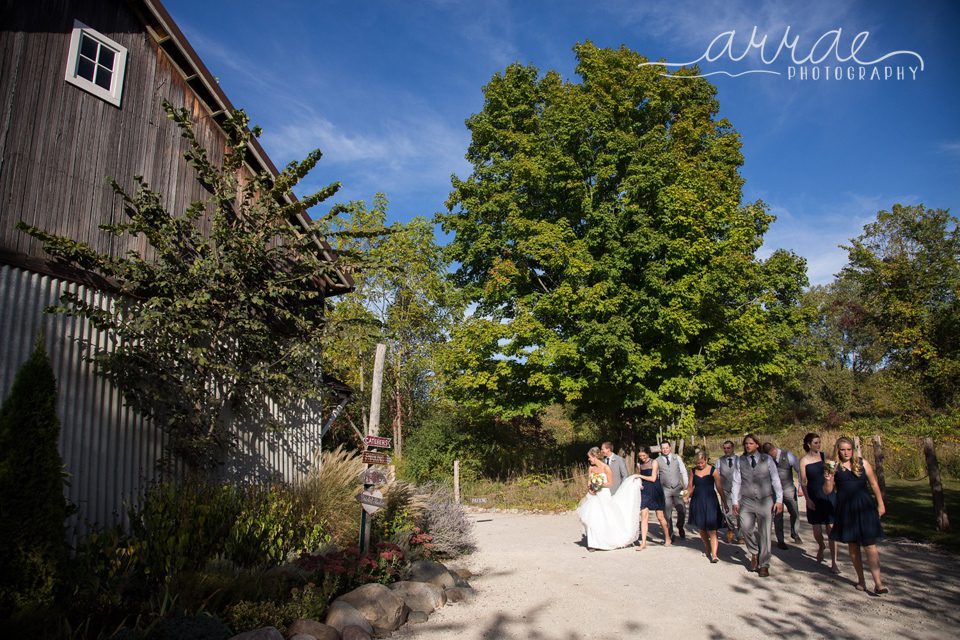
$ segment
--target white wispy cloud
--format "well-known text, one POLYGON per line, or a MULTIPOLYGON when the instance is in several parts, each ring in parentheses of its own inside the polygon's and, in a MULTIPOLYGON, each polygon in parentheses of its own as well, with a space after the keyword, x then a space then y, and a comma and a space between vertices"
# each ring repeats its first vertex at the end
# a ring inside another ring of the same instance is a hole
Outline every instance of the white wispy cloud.
POLYGON ((759 258, 767 258, 775 249, 787 249, 805 258, 807 262, 809 281, 813 285, 830 283, 847 262, 847 251, 841 247, 862 233, 864 225, 875 220, 877 212, 889 209, 894 203, 917 204, 921 200, 915 195, 887 195, 847 193, 841 201, 830 203, 804 203, 797 205, 771 204, 771 212, 778 217, 765 236, 764 243, 757 253, 759 258))

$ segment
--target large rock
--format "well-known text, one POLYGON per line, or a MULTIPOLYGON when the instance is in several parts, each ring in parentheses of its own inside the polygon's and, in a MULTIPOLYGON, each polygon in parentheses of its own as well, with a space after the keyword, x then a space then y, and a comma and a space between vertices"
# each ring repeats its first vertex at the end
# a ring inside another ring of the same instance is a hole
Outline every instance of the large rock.
POLYGON ((407 624, 418 624, 422 623, 427 622, 429 618, 428 614, 422 611, 411 611, 408 617, 407 624))
POLYGON ((342 640, 371 640, 371 635, 361 628, 357 626, 352 625, 345 628, 342 636, 342 640))
MULTIPOLYGON (((289 637, 288 640, 317 640, 313 635, 304 633, 299 633, 289 637)), ((337 636, 338 640, 339 640, 339 633, 337 636)))
POLYGON ((351 626, 358 626, 369 633, 373 633, 373 627, 364 615, 350 604, 337 598, 330 606, 326 618, 326 624, 336 629, 341 635, 346 627, 351 626))
POLYGON ((229 640, 284 640, 283 636, 275 627, 265 627, 259 629, 247 631, 234 636, 229 640))
MULTIPOLYGON (((310 619, 298 619, 289 626, 287 631, 289 636, 303 635, 307 635, 311 636, 317 640, 340 640, 340 635, 337 629, 329 625, 310 619)), ((294 640, 291 636, 290 640, 294 640)))
POLYGON ((448 602, 453 603, 472 601, 475 596, 475 590, 468 587, 454 587, 445 590, 445 594, 448 602))
POLYGON ((440 587, 426 582, 400 581, 390 585, 390 589, 402 599, 410 610, 429 614, 445 605, 446 601, 444 590, 440 587))
POLYGON ((443 564, 428 560, 420 560, 411 564, 410 569, 410 580, 420 582, 424 582, 433 584, 443 589, 450 588, 456 586, 455 580, 452 574, 443 564))
POLYGON ((372 583, 363 585, 340 597, 334 602, 344 602, 350 605, 360 612, 378 633, 391 632, 403 624, 409 611, 402 597, 398 596, 386 586, 376 583, 372 583))

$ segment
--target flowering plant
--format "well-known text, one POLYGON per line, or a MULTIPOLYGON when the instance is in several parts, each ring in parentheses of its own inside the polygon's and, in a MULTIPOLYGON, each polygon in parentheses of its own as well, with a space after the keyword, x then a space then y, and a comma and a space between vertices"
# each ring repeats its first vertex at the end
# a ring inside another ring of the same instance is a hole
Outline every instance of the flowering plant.
POLYGON ((589 473, 589 487, 590 491, 595 492, 599 491, 605 484, 606 478, 603 473, 589 473))

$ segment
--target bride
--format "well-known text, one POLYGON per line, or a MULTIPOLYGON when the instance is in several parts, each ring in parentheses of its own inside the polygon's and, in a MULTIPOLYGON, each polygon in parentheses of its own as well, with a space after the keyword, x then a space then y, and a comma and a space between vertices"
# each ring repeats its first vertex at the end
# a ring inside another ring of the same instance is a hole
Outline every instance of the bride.
POLYGON ((639 517, 641 505, 641 479, 636 475, 625 478, 615 494, 611 494, 612 472, 608 465, 604 463, 599 448, 593 447, 588 452, 590 486, 588 494, 582 499, 576 511, 585 529, 588 548, 607 550, 628 546, 636 541, 639 535, 639 517))

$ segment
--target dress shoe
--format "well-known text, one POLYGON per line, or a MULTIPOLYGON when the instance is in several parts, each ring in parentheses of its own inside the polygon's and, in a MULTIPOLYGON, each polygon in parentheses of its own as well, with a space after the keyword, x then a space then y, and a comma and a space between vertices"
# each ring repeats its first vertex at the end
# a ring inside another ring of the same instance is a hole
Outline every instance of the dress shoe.
POLYGON ((788 550, 789 548, 785 543, 779 542, 781 543, 777 543, 777 548, 783 550, 788 550))
POLYGON ((732 530, 728 530, 726 533, 726 542, 729 543, 733 543, 735 536, 734 532, 732 530))
POLYGON ((741 537, 737 539, 736 543, 739 545, 745 545, 745 538, 741 537))
POLYGON ((798 543, 798 544, 802 542, 802 539, 798 536, 792 536, 791 538, 794 543, 798 543))
POLYGON ((681 539, 685 539, 685 532, 683 527, 678 527, 678 532, 679 536, 681 539))
POLYGON ((756 571, 758 567, 759 560, 758 555, 752 555, 751 560, 750 567, 750 571, 756 571))
POLYGON ((757 572, 758 576, 761 577, 769 577, 769 569, 766 567, 760 567, 757 572))

